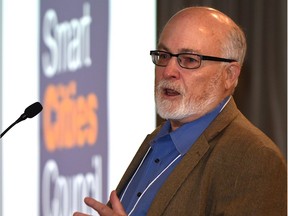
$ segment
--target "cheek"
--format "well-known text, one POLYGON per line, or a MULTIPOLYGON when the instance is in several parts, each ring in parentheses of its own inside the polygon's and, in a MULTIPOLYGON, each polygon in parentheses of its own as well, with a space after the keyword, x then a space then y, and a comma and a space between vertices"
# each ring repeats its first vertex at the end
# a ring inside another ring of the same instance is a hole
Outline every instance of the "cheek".
POLYGON ((195 98, 204 98, 212 94, 217 94, 223 84, 223 80, 221 74, 217 74, 213 76, 195 76, 185 83, 185 87, 189 96, 195 98))
POLYGON ((160 73, 157 73, 155 70, 155 82, 159 82, 161 79, 160 73))
POLYGON ((163 78, 163 74, 161 70, 161 69, 158 68, 157 70, 155 67, 155 83, 159 83, 163 78))
POLYGON ((183 79, 185 80, 184 85, 187 90, 190 94, 194 92, 194 93, 197 92, 203 92, 203 89, 205 89, 207 84, 207 77, 199 76, 194 76, 187 79, 183 79))

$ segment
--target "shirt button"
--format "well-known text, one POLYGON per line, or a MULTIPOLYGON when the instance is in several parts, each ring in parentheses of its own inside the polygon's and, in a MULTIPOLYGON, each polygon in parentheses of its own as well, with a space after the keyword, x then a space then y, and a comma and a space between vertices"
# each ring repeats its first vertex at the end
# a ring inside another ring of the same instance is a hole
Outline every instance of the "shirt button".
POLYGON ((137 195, 137 197, 140 197, 142 193, 140 192, 138 192, 137 195))
POLYGON ((158 158, 154 160, 155 163, 159 163, 160 161, 160 159, 158 158))

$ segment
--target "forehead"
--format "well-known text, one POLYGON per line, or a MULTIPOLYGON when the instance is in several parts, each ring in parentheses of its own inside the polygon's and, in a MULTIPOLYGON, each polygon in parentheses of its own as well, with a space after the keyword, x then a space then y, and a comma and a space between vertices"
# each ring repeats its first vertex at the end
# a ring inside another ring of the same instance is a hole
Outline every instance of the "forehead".
POLYGON ((207 54, 218 54, 221 50, 221 45, 224 39, 223 34, 226 30, 225 26, 221 25, 216 15, 208 12, 204 13, 183 13, 178 14, 171 19, 169 21, 164 28, 160 36, 159 41, 159 47, 163 46, 171 50, 169 51, 178 52, 184 49, 207 54))

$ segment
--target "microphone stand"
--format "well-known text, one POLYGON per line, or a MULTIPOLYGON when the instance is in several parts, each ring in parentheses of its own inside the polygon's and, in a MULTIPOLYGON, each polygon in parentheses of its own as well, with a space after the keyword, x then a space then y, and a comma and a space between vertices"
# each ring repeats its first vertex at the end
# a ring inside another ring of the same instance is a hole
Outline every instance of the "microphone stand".
POLYGON ((8 127, 5 131, 1 133, 0 138, 1 139, 5 134, 6 133, 15 125, 20 122, 26 119, 28 117, 24 114, 22 114, 17 120, 8 127))

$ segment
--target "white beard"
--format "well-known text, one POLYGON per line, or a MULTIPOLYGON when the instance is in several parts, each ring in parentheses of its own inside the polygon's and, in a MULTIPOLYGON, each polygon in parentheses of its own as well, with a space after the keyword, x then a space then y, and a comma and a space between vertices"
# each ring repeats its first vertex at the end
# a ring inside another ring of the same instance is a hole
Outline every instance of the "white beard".
POLYGON ((211 111, 211 105, 219 98, 219 94, 220 76, 218 75, 211 79, 206 90, 200 94, 202 95, 188 95, 184 87, 174 82, 174 83, 170 81, 166 80, 161 80, 155 88, 155 96, 156 108, 157 112, 161 118, 165 119, 176 120, 181 120, 191 116, 202 116, 211 111), (163 88, 168 88, 181 93, 173 100, 166 99, 162 97, 163 92, 163 88))

